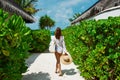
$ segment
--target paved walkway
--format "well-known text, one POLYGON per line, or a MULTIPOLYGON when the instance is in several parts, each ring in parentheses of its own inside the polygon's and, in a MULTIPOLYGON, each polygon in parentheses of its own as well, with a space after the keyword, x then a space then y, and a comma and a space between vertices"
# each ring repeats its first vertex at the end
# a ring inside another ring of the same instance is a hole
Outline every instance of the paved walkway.
POLYGON ((22 74, 23 75, 24 75, 22 80, 84 80, 80 75, 79 71, 77 70, 75 65, 73 64, 75 63, 71 63, 70 65, 63 65, 62 63, 61 67, 62 65, 62 72, 64 73, 63 76, 57 76, 59 75, 55 73, 55 65, 56 61, 55 57, 53 53, 49 53, 47 52, 45 53, 34 53, 26 60, 27 66, 28 64, 28 68, 27 72, 22 74))

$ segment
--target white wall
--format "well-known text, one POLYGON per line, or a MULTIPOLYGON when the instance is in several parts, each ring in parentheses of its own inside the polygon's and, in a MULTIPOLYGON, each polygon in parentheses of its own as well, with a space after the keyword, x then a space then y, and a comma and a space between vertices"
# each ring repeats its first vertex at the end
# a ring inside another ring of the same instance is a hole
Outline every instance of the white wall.
POLYGON ((120 16, 120 6, 116 7, 110 8, 106 10, 105 10, 93 17, 89 18, 90 19, 97 19, 95 20, 102 19, 106 19, 110 16, 115 17, 116 16, 120 16))

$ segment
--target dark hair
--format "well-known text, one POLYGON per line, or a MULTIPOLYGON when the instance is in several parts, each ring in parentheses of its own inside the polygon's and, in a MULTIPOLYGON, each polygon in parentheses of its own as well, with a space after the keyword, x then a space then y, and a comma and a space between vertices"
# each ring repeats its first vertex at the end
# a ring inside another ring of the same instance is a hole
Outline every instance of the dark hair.
POLYGON ((62 36, 61 32, 61 28, 57 27, 56 32, 55 30, 55 35, 56 39, 60 39, 61 34, 62 36))

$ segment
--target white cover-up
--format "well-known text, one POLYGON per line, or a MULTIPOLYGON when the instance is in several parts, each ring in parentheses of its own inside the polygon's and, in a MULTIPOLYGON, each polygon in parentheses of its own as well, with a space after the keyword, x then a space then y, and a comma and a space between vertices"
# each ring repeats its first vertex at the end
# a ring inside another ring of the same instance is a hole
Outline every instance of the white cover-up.
POLYGON ((63 54, 67 53, 67 52, 64 40, 64 36, 60 36, 60 39, 56 39, 56 37, 54 35, 51 41, 51 43, 54 42, 56 46, 56 51, 59 53, 63 54))

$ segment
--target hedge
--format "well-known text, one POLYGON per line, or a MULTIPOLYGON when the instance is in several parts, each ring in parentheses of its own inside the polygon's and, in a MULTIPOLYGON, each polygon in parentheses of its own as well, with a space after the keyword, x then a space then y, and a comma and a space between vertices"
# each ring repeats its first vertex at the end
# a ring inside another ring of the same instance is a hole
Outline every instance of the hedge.
POLYGON ((21 17, 16 15, 14 15, 10 16, 7 12, 4 12, 1 8, 0 10, 0 80, 21 80, 22 76, 21 74, 25 72, 26 72, 27 67, 25 65, 25 60, 28 56, 28 53, 27 55, 29 48, 30 50, 30 45, 32 40, 31 31, 30 29, 26 27, 25 23, 21 17))
POLYGON ((31 52, 41 52, 45 51, 48 47, 50 42, 51 36, 49 35, 51 35, 49 30, 32 30, 32 35, 31 33, 33 40, 31 46, 32 49, 31 52))
POLYGON ((73 59, 75 64, 78 65, 78 69, 79 69, 81 73, 80 75, 84 77, 87 80, 119 80, 120 78, 120 17, 110 17, 107 19, 102 19, 97 21, 95 20, 83 21, 78 25, 74 25, 69 27, 64 30, 63 31, 64 37, 65 35, 65 40, 66 46, 68 50, 72 56, 73 59))

